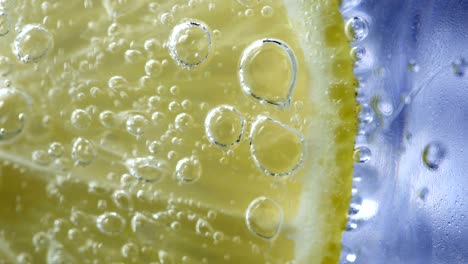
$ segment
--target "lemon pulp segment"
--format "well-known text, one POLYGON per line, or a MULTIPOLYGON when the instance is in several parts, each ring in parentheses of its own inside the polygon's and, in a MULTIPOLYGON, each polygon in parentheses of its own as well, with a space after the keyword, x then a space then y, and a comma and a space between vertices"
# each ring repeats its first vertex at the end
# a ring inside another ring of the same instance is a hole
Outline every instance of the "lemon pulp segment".
POLYGON ((337 1, 222 0, 158 1, 136 0, 69 1, 5 0, 3 5, 0 36, 0 73, 4 81, 0 89, 0 157, 3 162, 0 177, 0 262, 13 263, 336 263, 339 257, 340 243, 350 196, 353 146, 356 127, 355 82, 352 72, 352 62, 337 1))

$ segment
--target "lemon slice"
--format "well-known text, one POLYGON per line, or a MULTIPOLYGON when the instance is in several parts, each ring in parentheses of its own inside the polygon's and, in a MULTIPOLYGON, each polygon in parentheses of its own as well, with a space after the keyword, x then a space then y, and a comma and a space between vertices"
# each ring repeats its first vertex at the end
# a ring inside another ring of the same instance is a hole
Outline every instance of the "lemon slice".
POLYGON ((5 0, 0 15, 0 72, 3 82, 0 88, 0 157, 3 162, 0 177, 0 262, 5 263, 337 263, 339 255, 341 234, 345 224, 351 186, 353 142, 356 130, 355 80, 352 73, 352 61, 337 1, 222 0, 158 1, 137 0, 67 1, 5 0))

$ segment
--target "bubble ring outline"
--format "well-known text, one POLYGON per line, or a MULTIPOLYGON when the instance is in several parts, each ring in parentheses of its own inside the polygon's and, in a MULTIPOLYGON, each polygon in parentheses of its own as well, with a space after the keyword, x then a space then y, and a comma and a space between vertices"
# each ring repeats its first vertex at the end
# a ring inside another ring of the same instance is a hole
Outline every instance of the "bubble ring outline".
POLYGON ((205 132, 210 142, 220 147, 227 148, 235 145, 239 143, 240 142, 245 130, 245 124, 246 122, 244 117, 241 112, 240 112, 235 108, 229 105, 221 105, 217 107, 216 107, 209 111, 208 115, 205 119, 205 132), (224 110, 233 112, 235 114, 239 117, 240 121, 241 127, 239 135, 235 141, 229 144, 224 144, 220 142, 217 141, 213 136, 210 128, 209 128, 211 121, 214 117, 220 110, 224 110))

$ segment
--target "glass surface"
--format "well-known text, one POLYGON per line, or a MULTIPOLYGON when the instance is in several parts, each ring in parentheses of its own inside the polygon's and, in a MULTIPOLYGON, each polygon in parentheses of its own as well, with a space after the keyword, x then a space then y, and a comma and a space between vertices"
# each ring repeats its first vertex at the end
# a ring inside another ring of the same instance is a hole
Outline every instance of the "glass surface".
MULTIPOLYGON (((342 263, 468 263, 467 239, 468 223, 466 216, 468 212, 467 194, 468 180, 467 146, 468 110, 468 81, 466 59, 468 55, 468 1, 362 0, 345 0, 342 6, 342 12, 346 19, 357 21, 367 20, 367 37, 352 43, 359 56, 355 70, 360 79, 359 98, 362 108, 360 116, 360 132, 356 144, 361 150, 356 155, 353 198, 350 210, 351 215, 348 229, 343 238, 342 263)), ((357 23, 358 32, 363 32, 362 24, 357 23)))

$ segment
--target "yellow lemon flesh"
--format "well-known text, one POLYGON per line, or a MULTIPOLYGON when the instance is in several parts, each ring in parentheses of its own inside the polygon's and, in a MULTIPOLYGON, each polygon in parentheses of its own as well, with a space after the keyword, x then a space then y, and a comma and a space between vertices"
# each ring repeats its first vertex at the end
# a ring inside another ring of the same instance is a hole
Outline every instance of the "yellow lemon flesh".
POLYGON ((173 0, 161 1, 133 0, 71 1, 5 0, 0 17, 0 72, 3 80, 0 90, 0 158, 2 162, 0 178, 0 263, 337 263, 339 256, 341 235, 346 219, 351 186, 353 144, 356 128, 355 82, 352 72, 352 61, 337 0, 284 1, 274 0, 173 0))

